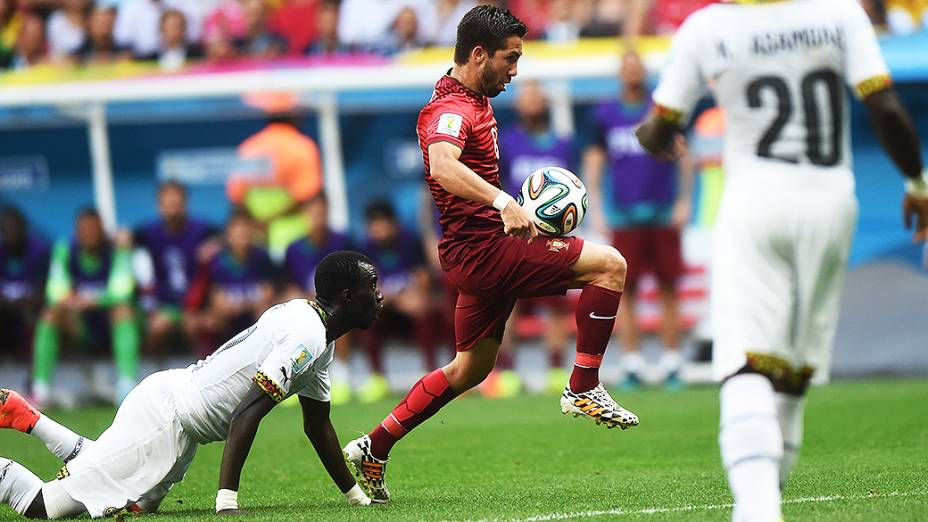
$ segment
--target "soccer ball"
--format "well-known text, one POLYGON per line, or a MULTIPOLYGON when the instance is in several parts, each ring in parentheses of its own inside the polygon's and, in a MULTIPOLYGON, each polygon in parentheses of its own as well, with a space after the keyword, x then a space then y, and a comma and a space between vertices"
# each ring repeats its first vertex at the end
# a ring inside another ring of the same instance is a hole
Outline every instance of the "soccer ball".
POLYGON ((588 195, 584 184, 578 177, 567 169, 556 167, 545 167, 535 171, 526 178, 517 197, 517 202, 528 211, 540 232, 549 236, 562 236, 568 234, 577 228, 584 218, 588 205, 588 195))

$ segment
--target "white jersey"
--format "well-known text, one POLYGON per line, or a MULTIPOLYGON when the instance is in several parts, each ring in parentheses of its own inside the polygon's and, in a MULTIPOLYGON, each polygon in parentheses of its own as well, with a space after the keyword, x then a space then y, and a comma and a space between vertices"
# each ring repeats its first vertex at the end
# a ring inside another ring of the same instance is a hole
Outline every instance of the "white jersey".
POLYGON ((178 415, 186 432, 200 443, 226 440, 233 411, 238 407, 254 381, 278 403, 295 393, 324 403, 329 401, 330 382, 328 372, 334 353, 334 343, 326 344, 325 313, 316 303, 303 299, 297 299, 270 307, 256 323, 231 339, 205 359, 181 371, 175 395, 178 415))
POLYGON ((861 99, 891 83, 872 25, 856 0, 794 0, 750 5, 714 4, 692 14, 674 36, 670 57, 654 95, 654 103, 684 116, 691 111, 708 83, 727 118, 724 161, 729 180, 748 173, 789 181, 813 177, 852 186, 848 107, 843 84, 849 85, 861 99))

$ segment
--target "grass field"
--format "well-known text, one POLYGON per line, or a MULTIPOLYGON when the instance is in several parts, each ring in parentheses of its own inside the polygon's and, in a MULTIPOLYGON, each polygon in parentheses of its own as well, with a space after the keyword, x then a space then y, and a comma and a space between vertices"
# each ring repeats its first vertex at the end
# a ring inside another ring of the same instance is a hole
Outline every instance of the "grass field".
MULTIPOLYGON (((698 388, 681 392, 647 391, 625 394, 619 401, 639 413, 642 425, 626 432, 602 429, 587 421, 561 416, 554 396, 529 396, 495 402, 470 396, 456 401, 401 442, 393 452, 387 475, 394 499, 390 505, 367 508, 349 507, 327 476, 301 431, 299 408, 278 408, 265 420, 245 468, 239 500, 249 513, 244 520, 563 520, 570 519, 673 520, 726 520, 731 502, 716 445, 718 409, 716 388, 698 388)), ((786 520, 891 520, 928 521, 928 380, 842 381, 812 392, 807 412, 805 448, 784 495, 786 520)), ((221 444, 202 447, 185 481, 173 489, 159 513, 145 518, 153 520, 212 520, 221 444)), ((51 478, 60 465, 38 441, 14 431, 0 433, 0 455, 18 460, 45 478, 51 478)), ((373 426, 394 403, 337 407, 333 415, 343 443, 373 426)), ((110 423, 112 410, 94 409, 52 415, 86 435, 96 436, 110 423)), ((0 519, 15 519, 17 515, 3 506, 0 519)))

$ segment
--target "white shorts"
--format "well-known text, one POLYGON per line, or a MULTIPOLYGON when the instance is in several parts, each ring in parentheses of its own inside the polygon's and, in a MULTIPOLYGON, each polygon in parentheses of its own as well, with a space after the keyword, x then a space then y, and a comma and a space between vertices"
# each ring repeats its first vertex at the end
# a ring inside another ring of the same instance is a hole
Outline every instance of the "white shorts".
POLYGON ((75 500, 83 504, 92 517, 104 516, 141 500, 149 510, 155 509, 173 484, 182 480, 195 455, 197 443, 184 432, 177 415, 172 388, 176 380, 176 369, 151 375, 130 392, 119 408, 112 424, 98 439, 66 465, 67 475, 60 480, 61 487, 75 500))
POLYGON ((715 233, 711 285, 711 315, 713 319, 713 375, 720 381, 745 366, 747 353, 770 355, 783 359, 794 368, 810 367, 815 370, 813 381, 824 382, 828 380, 831 355, 848 255, 857 217, 857 205, 852 183, 845 186, 804 187, 800 190, 786 186, 752 186, 743 183, 727 187, 720 207, 715 233))

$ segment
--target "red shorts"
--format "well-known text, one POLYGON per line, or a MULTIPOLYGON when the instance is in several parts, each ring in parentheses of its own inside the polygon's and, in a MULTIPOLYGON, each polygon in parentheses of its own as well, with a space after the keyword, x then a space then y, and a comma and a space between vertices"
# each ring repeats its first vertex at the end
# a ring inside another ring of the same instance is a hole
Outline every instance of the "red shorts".
POLYGON ((467 351, 480 339, 493 338, 501 342, 507 320, 512 311, 517 298, 562 295, 569 289, 575 286, 573 267, 579 258, 584 241, 577 237, 555 238, 539 237, 530 244, 524 240, 509 236, 502 237, 469 253, 460 263, 445 271, 446 278, 459 292, 455 310, 455 327, 456 347, 457 351, 467 351))
POLYGON ((613 244, 627 261, 626 285, 634 287, 643 272, 653 272, 661 285, 673 285, 684 272, 684 266, 681 250, 681 243, 679 230, 673 227, 660 228, 654 227, 619 229, 613 232, 613 244))

